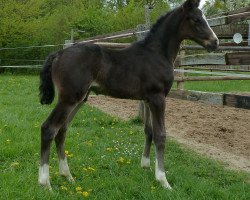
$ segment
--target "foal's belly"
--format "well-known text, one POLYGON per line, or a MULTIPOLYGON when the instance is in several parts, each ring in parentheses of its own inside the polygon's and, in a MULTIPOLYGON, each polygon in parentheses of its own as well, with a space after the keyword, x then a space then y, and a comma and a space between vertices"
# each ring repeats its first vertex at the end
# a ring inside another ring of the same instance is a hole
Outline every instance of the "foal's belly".
POLYGON ((124 83, 117 81, 119 82, 114 83, 112 80, 111 82, 105 83, 101 83, 93 82, 90 89, 95 93, 97 94, 101 94, 106 95, 117 98, 128 99, 134 99, 138 100, 142 99, 142 92, 140 89, 140 88, 139 84, 122 84, 124 83))

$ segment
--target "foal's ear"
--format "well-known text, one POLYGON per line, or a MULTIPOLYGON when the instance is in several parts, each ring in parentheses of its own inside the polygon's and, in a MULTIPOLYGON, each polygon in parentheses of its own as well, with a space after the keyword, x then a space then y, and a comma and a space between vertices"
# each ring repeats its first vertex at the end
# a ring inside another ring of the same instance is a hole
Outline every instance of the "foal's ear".
POLYGON ((185 9, 189 9, 198 8, 200 3, 200 0, 186 0, 183 5, 185 9))

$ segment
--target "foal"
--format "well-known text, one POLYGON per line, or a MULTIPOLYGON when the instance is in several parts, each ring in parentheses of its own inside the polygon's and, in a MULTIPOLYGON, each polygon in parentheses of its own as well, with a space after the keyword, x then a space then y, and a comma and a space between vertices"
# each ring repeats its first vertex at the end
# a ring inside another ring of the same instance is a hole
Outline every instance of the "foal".
POLYGON ((174 79, 173 70, 173 65, 180 47, 181 42, 185 39, 190 39, 198 43, 210 51, 215 50, 218 46, 218 39, 208 24, 201 10, 198 7, 201 0, 186 0, 181 6, 169 12, 164 16, 160 18, 150 31, 145 39, 141 41, 133 43, 130 47, 122 50, 112 50, 93 44, 78 44, 66 49, 59 51, 48 56, 40 75, 41 82, 40 87, 41 104, 50 104, 54 98, 54 85, 58 93, 58 101, 54 109, 45 122, 41 125, 41 158, 39 170, 39 183, 51 189, 49 178, 49 157, 51 144, 54 138, 56 145, 59 161, 59 168, 60 174, 66 177, 69 181, 73 181, 67 162, 64 151, 64 144, 66 132, 68 125, 81 105, 86 101, 93 82, 98 83, 100 86, 108 95, 119 98, 135 99, 144 101, 145 117, 144 115, 145 145, 141 161, 141 165, 144 169, 150 167, 150 161, 149 156, 151 143, 154 142, 156 150, 155 175, 157 180, 166 188, 171 189, 166 177, 164 167, 164 153, 166 134, 164 119, 165 103, 165 97, 169 93, 174 79))

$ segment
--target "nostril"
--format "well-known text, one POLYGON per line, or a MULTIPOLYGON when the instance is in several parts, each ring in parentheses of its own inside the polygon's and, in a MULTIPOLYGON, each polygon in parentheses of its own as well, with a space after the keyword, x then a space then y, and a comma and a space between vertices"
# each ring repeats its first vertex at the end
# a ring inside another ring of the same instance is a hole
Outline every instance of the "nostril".
POLYGON ((217 38, 214 43, 216 46, 219 46, 219 40, 217 38))

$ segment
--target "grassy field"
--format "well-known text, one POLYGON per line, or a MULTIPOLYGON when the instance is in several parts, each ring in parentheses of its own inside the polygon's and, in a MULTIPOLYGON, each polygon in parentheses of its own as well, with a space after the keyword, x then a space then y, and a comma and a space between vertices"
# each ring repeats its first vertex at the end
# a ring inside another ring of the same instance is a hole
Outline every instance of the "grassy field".
MULTIPOLYGON (((0 81, 0 155, 0 199, 10 200, 15 199, 92 199, 125 199, 172 200, 202 199, 206 200, 218 199, 247 200, 250 196, 250 178, 248 173, 225 170, 221 164, 200 156, 195 153, 180 147, 175 141, 167 140, 166 165, 168 170, 167 177, 173 187, 172 191, 164 190, 154 179, 154 173, 153 162, 151 170, 144 170, 140 168, 140 158, 143 146, 143 126, 132 121, 126 122, 107 115, 94 108, 86 105, 79 111, 68 132, 66 144, 69 165, 77 183, 71 184, 58 175, 58 165, 54 145, 51 154, 51 181, 53 189, 53 194, 38 186, 37 181, 39 159, 40 137, 40 125, 50 112, 53 106, 40 106, 38 99, 38 80, 37 76, 13 75, 6 75, 0 74, 0 81)), ((152 161, 154 155, 152 151, 152 161)))

